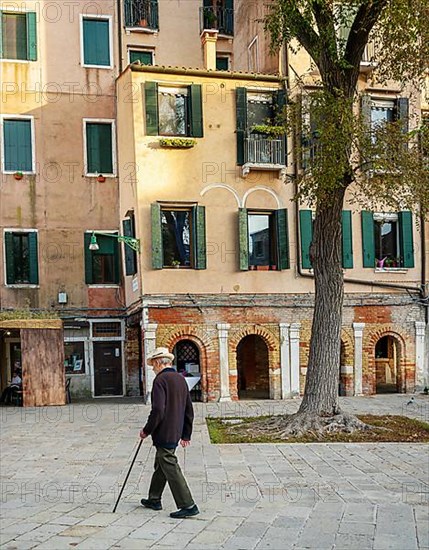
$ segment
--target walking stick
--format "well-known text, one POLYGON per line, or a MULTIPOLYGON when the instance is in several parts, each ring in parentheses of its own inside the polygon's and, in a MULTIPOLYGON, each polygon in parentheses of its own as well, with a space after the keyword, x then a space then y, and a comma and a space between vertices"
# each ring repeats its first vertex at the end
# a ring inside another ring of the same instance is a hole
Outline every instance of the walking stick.
POLYGON ((113 509, 112 513, 115 513, 117 507, 125 487, 130 474, 140 449, 143 442, 142 438, 139 443, 133 459, 125 479, 121 490, 118 497, 115 505, 113 509))

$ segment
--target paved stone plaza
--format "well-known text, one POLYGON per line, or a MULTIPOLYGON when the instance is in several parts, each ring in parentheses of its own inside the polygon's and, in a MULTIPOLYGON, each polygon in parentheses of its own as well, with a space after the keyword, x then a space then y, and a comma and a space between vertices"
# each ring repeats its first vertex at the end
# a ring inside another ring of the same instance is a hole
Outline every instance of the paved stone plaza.
MULTIPOLYGON (((164 511, 156 512, 139 507, 139 499, 147 494, 155 450, 145 441, 115 515, 112 509, 138 441, 138 432, 148 414, 148 407, 136 401, 111 401, 99 400, 61 407, 30 409, 6 407, 0 409, 2 429, 1 459, 2 515, 1 547, 10 550, 75 548, 92 550, 114 548, 132 550, 146 548, 260 550, 305 549, 394 549, 405 550, 429 548, 429 461, 427 444, 275 444, 211 445, 204 420, 205 415, 242 416, 296 411, 299 400, 196 404, 196 426, 191 449, 178 449, 178 456, 201 512, 196 518, 178 521, 168 515, 175 507, 168 488, 163 502, 164 511)), ((429 398, 418 395, 409 406, 406 394, 341 399, 342 407, 356 412, 402 414, 429 421, 429 398)))

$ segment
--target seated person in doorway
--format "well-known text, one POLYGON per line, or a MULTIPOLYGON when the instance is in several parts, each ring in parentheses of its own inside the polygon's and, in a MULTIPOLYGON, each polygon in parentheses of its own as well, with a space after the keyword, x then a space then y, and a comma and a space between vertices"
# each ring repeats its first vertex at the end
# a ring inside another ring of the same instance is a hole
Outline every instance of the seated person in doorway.
POLYGON ((10 404, 11 396, 15 390, 21 390, 22 384, 22 379, 20 375, 20 371, 16 368, 13 372, 13 376, 9 386, 6 387, 1 395, 0 402, 4 402, 6 404, 10 404))

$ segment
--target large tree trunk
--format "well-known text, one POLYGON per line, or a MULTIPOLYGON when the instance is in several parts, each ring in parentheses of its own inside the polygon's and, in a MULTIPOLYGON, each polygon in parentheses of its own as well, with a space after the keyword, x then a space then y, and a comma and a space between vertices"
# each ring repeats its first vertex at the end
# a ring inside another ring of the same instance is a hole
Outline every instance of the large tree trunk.
POLYGON ((342 210, 344 195, 344 190, 339 188, 317 205, 314 225, 313 240, 310 250, 310 255, 314 269, 315 285, 315 303, 304 397, 298 413, 311 413, 324 416, 333 415, 339 413, 338 398, 338 382, 340 362, 340 356, 342 313, 344 290, 342 267, 342 251, 341 230, 342 210))

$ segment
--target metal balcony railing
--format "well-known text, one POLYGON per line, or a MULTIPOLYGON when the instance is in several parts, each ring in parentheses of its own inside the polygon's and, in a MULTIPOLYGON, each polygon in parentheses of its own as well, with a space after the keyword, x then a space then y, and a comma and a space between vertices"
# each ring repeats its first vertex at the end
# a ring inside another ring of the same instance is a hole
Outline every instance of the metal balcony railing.
POLYGON ((251 164, 264 164, 285 166, 285 140, 281 138, 275 139, 270 139, 256 135, 251 135, 245 139, 245 162, 251 164))
POLYGON ((125 0, 124 4, 125 12, 125 27, 135 27, 146 28, 152 30, 156 30, 159 28, 158 5, 158 0, 125 0))
POLYGON ((210 6, 208 7, 200 7, 200 29, 201 33, 205 29, 218 30, 220 34, 231 36, 234 34, 234 9, 229 8, 210 6))

